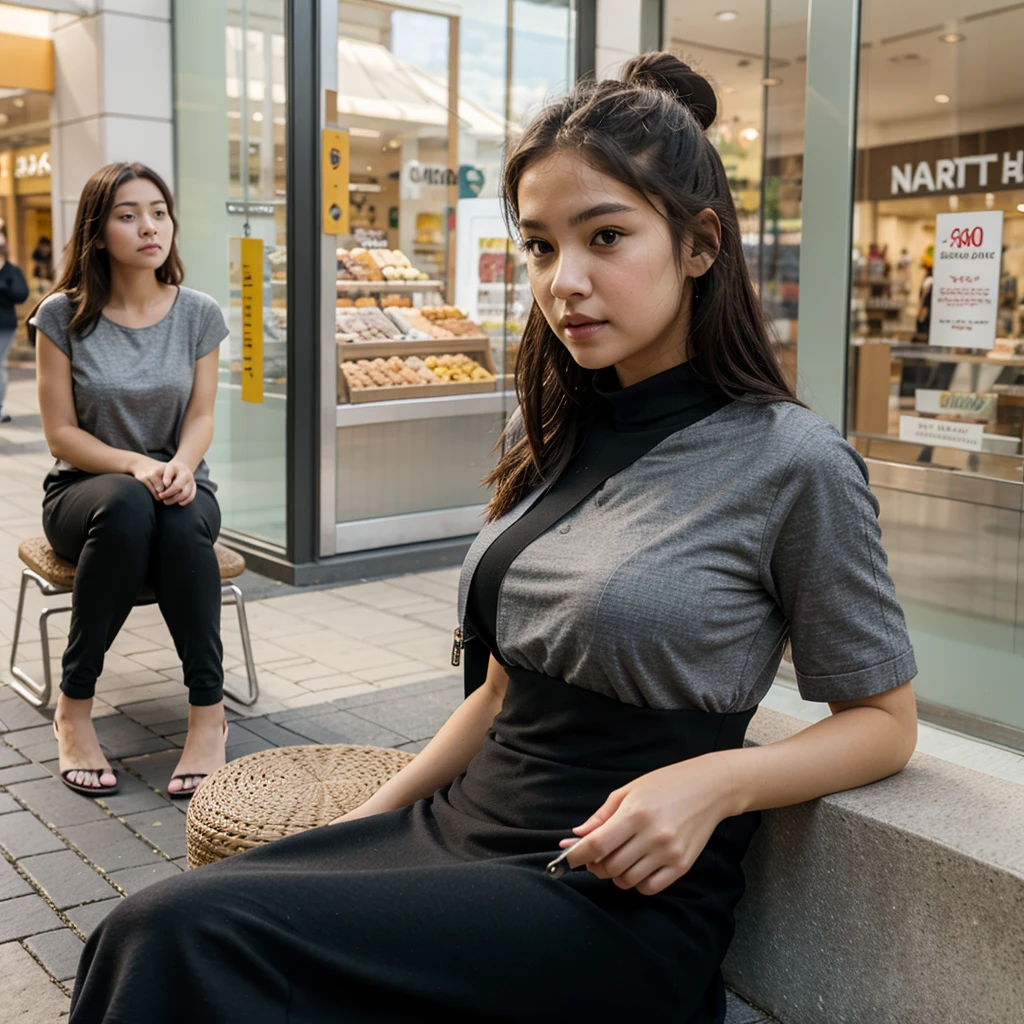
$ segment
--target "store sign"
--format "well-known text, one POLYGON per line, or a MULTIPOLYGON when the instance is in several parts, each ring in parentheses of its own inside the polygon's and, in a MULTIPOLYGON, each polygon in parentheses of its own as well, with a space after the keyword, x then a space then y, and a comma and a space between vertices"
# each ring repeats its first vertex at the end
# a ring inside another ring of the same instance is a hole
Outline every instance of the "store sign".
POLYGON ((930 320, 929 344, 936 346, 991 349, 995 346, 1002 247, 1003 211, 941 214, 936 217, 936 236, 930 320))
POLYGON ((899 440, 907 442, 972 451, 981 451, 984 437, 984 425, 923 418, 910 415, 901 415, 899 425, 899 440))
POLYGON ((50 155, 48 149, 39 148, 28 150, 16 151, 14 161, 14 179, 19 179, 43 177, 49 177, 51 173, 50 155))
POLYGON ((994 392, 957 392, 929 389, 916 389, 915 394, 915 408, 918 413, 951 415, 969 419, 995 422, 997 415, 998 394, 994 392))
POLYGON ((876 200, 912 196, 934 196, 1024 188, 1024 126, 987 132, 929 139, 857 151, 858 199, 876 200))
POLYGON ((260 404, 263 400, 263 240, 256 238, 239 238, 240 262, 242 337, 242 401, 260 404))
POLYGON ((409 161, 402 170, 411 185, 456 186, 460 183, 458 173, 445 165, 420 163, 419 161, 409 161))

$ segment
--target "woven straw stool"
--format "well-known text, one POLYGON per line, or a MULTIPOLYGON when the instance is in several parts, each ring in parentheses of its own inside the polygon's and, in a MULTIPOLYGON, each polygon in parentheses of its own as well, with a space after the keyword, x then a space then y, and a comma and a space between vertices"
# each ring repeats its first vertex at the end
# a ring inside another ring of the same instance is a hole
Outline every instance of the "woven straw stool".
POLYGON ((234 760, 210 775, 191 799, 186 821, 187 856, 190 869, 209 864, 234 854, 326 823, 365 802, 379 787, 413 759, 413 754, 393 749, 346 745, 311 745, 262 750, 234 760))
MULTIPOLYGON (((58 557, 44 536, 24 540, 19 546, 19 557, 26 567, 23 571, 16 615, 10 663, 12 689, 35 707, 44 707, 49 703, 52 686, 48 621, 50 616, 71 611, 71 603, 43 609, 38 619, 43 663, 43 683, 38 682, 17 665, 17 656, 26 592, 29 582, 35 583, 40 592, 47 598, 72 594, 77 566, 58 557)), ((254 704, 259 694, 242 590, 229 581, 246 569, 243 556, 217 543, 214 547, 220 571, 223 603, 236 607, 248 681, 248 691, 242 694, 225 685, 225 693, 237 702, 247 706, 254 704)), ((155 596, 145 591, 135 604, 142 605, 155 604, 155 596)))

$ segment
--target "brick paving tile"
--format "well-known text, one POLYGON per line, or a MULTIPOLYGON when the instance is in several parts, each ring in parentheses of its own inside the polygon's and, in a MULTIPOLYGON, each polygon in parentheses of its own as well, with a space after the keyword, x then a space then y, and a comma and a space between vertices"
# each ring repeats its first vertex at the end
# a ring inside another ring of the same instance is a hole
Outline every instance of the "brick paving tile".
POLYGON ((64 927, 63 923, 40 896, 31 894, 4 901, 0 915, 0 943, 64 927))
POLYGON ((366 705, 427 694, 440 693, 459 695, 463 693, 463 677, 449 674, 440 676, 436 679, 409 684, 401 688, 399 692, 391 690, 379 690, 333 701, 336 706, 345 710, 349 710, 366 705))
POLYGON ((448 719, 461 701, 462 695, 455 696, 443 692, 423 694, 411 697, 397 697, 393 700, 355 708, 345 713, 354 715, 413 740, 428 739, 434 735, 448 719))
POLYGON ((164 697, 119 705, 120 711, 141 725, 145 726, 184 717, 187 719, 188 711, 187 694, 183 693, 174 699, 164 697))
POLYGON ((26 950, 17 942, 9 942, 0 946, 0 1004, 3 1008, 4 1020, 13 1024, 60 1024, 69 1018, 69 999, 51 980, 40 965, 35 962, 26 950))
POLYGON ((19 750, 36 746, 44 741, 55 742, 52 723, 43 724, 6 733, 3 741, 9 746, 19 750))
POLYGON ((130 895, 158 881, 180 874, 180 869, 167 861, 161 859, 158 863, 113 872, 109 877, 130 895))
POLYGON ((245 721, 245 729, 279 747, 302 744, 306 742, 304 738, 293 731, 270 721, 263 716, 245 721))
POLYGON ((407 743, 399 744, 396 748, 404 751, 415 754, 420 752, 427 746, 430 741, 427 739, 407 743))
MULTIPOLYGON (((31 894, 33 890, 30 884, 18 874, 12 865, 0 857, 0 901, 31 894)), ((0 917, 4 910, 0 906, 0 917)))
POLYGON ((2 732, 23 729, 44 724, 47 720, 40 712, 33 708, 21 698, 15 695, 11 695, 5 699, 0 699, 0 720, 3 724, 2 732))
POLYGON ((20 810, 23 808, 10 796, 0 792, 0 815, 20 810))
POLYGON ((103 809, 93 799, 73 792, 57 779, 50 777, 43 779, 12 784, 7 788, 45 822, 59 828, 102 819, 106 816, 103 809))
POLYGON ((726 994, 727 998, 726 1014, 724 1024, 771 1024, 771 1018, 742 1001, 735 993, 727 990, 726 994))
POLYGON ((77 972, 78 963, 85 945, 70 929, 65 928, 59 931, 55 931, 31 937, 25 941, 26 948, 37 956, 47 970, 59 981, 66 981, 74 978, 77 972))
POLYGON ((167 748, 168 744, 164 739, 125 715, 117 714, 97 720, 95 726, 101 745, 108 757, 117 759, 144 754, 167 748))
POLYGON ((64 843, 43 824, 27 811, 21 811, 0 816, 0 845, 15 859, 25 856, 65 849, 64 843))
POLYGON ((123 817, 125 824, 133 831, 142 835, 155 847, 172 859, 184 856, 186 852, 185 837, 185 816, 177 807, 165 804, 167 811, 160 808, 123 817))
POLYGON ((102 804, 117 816, 123 816, 153 809, 171 806, 167 799, 144 782, 136 778, 127 771, 120 771, 119 776, 119 793, 101 800, 102 804))
POLYGON ((290 728, 313 742, 335 744, 360 744, 391 747, 415 738, 401 735, 395 732, 342 710, 333 709, 328 712, 312 718, 304 718, 291 723, 290 728))
POLYGON ((55 905, 61 909, 111 897, 113 891, 105 879, 70 849, 22 859, 19 864, 36 882, 55 905))
POLYGON ((0 785, 9 785, 15 782, 25 781, 33 779, 51 777, 50 772, 40 764, 32 762, 26 762, 15 766, 0 769, 0 785))
POLYGON ((124 759, 123 763, 143 778, 148 785, 161 793, 166 791, 166 786, 181 755, 181 750, 176 748, 137 757, 124 759))
POLYGON ((2 741, 0 741, 0 768, 4 768, 25 763, 26 757, 19 751, 7 745, 2 741))
POLYGON ((229 762, 258 751, 274 748, 276 745, 270 741, 257 736, 237 743, 232 742, 233 737, 229 734, 229 741, 226 747, 226 757, 229 762))
POLYGON ((152 864, 163 859, 141 840, 137 838, 119 821, 109 820, 70 827, 62 830, 63 835, 79 849, 93 863, 110 873, 123 869, 152 864))
POLYGON ((118 894, 114 899, 110 899, 88 904, 68 910, 66 916, 88 937, 99 923, 123 900, 118 894))

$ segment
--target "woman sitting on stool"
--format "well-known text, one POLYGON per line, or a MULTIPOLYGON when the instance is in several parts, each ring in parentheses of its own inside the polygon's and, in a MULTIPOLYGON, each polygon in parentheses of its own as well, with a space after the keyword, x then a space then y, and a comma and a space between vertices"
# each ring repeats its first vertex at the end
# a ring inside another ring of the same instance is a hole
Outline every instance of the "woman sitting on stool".
POLYGON ((43 528, 56 554, 77 564, 72 615, 54 724, 58 740, 60 776, 68 787, 92 797, 115 793, 118 779, 101 751, 91 719, 92 700, 106 653, 143 589, 151 585, 181 660, 190 703, 188 739, 167 790, 170 796, 188 797, 206 775, 225 763, 226 726, 222 701, 221 582, 213 545, 220 529, 220 513, 204 456, 212 439, 219 343, 229 334, 218 304, 209 296, 180 286, 185 273, 176 248, 172 197, 161 177, 141 164, 118 163, 102 168, 85 184, 61 279, 29 319, 36 332, 39 404, 47 443, 57 462, 44 481, 43 528))

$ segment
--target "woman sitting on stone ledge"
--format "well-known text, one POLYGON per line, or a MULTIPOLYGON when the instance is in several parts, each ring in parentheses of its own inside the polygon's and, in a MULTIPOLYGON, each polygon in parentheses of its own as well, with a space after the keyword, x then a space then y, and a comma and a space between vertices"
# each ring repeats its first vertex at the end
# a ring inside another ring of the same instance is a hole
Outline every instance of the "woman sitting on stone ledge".
POLYGON ((525 248, 534 300, 517 361, 520 410, 507 428, 488 518, 463 567, 455 655, 467 658, 467 698, 422 752, 359 808, 333 823, 151 886, 113 911, 88 941, 76 979, 71 1024, 344 1022, 633 1021, 722 1024, 726 1007, 720 967, 733 934, 733 910, 743 891, 742 861, 761 811, 868 783, 900 771, 915 747, 914 657, 890 577, 864 463, 833 427, 797 402, 782 375, 745 264, 736 214, 721 159, 704 133, 715 117, 715 94, 704 79, 664 52, 630 60, 619 81, 585 81, 541 113, 506 154, 504 193, 512 226, 525 248), (775 745, 743 748, 746 725, 774 678, 788 636, 803 696, 830 704, 832 716, 775 745))

